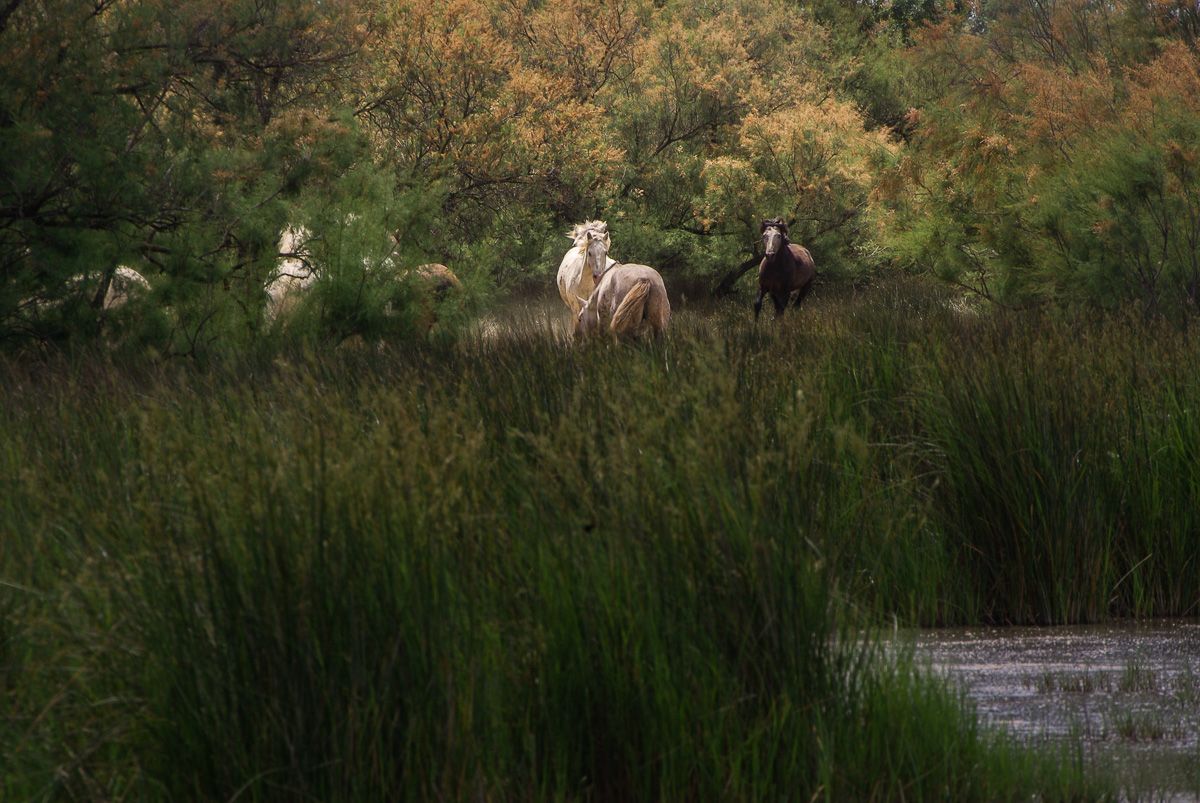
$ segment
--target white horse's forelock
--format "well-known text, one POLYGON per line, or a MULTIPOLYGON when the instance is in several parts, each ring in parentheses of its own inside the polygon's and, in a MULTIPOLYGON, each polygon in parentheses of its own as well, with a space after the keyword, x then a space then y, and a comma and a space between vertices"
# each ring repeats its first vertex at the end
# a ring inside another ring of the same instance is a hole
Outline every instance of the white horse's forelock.
POLYGON ((607 224, 604 220, 590 220, 575 225, 566 235, 573 240, 576 245, 581 245, 585 236, 589 231, 604 237, 607 245, 610 241, 607 224))

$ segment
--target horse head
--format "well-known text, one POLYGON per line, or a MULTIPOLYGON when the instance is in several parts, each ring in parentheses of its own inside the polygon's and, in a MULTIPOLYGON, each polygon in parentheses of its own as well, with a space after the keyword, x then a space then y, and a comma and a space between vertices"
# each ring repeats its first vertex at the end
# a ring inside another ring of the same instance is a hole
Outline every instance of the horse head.
POLYGON ((586 299, 580 297, 582 305, 576 321, 574 333, 576 337, 585 337, 595 332, 599 324, 599 314, 597 309, 597 305, 592 303, 593 296, 586 299))
POLYGON ((584 259, 584 271, 590 267, 594 283, 598 283, 607 266, 607 254, 611 242, 606 221, 594 220, 578 224, 566 235, 571 237, 584 259))
POLYGON ((762 220, 760 229, 762 236, 765 255, 770 258, 788 245, 788 227, 786 222, 781 218, 762 220))

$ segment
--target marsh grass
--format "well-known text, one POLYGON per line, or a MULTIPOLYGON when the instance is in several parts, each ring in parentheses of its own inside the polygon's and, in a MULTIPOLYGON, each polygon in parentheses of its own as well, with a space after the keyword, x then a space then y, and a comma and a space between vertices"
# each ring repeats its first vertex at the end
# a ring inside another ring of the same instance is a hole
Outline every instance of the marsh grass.
POLYGON ((1171 692, 1181 705, 1200 706, 1200 682, 1195 669, 1188 672, 1177 675, 1174 679, 1171 692))
POLYGON ((1136 661, 1128 663, 1119 676, 1117 683, 1117 690, 1122 693, 1131 694, 1137 693, 1148 694, 1159 693, 1161 685, 1158 674, 1153 670, 1136 661))
POLYGON ((665 340, 635 345, 569 343, 544 315, 416 345, 315 352, 265 350, 230 363, 149 365, 92 355, 0 364, 0 532, 0 695, 1 798, 314 799, 670 800, 1091 798, 1104 792, 1069 759, 1035 755, 980 731, 958 697, 862 639, 862 627, 888 616, 915 623, 1050 621, 1193 612, 1197 601, 1195 479, 1197 377, 1191 336, 1117 319, 1090 323, 957 312, 938 291, 890 288, 840 297, 831 292, 780 325, 750 325, 746 308, 680 309, 665 340))
POLYGON ((1034 690, 1039 694, 1078 694, 1085 695, 1100 692, 1111 692, 1113 684, 1110 675, 1103 671, 1047 671, 1026 678, 1026 687, 1034 690))
POLYGON ((1157 742, 1183 738, 1183 731, 1180 725, 1160 713, 1134 712, 1123 712, 1112 716, 1107 725, 1108 732, 1112 733, 1112 738, 1131 743, 1157 742))

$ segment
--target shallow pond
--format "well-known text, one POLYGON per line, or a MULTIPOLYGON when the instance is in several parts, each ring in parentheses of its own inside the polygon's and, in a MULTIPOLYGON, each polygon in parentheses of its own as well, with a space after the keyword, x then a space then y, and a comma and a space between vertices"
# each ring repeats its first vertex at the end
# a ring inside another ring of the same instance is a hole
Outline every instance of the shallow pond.
POLYGON ((1155 800, 1200 800, 1200 621, 1155 622, 1048 628, 971 628, 922 631, 914 635, 917 660, 956 681, 974 704, 983 722, 1003 728, 1027 742, 1080 742, 1087 764, 1101 771, 1114 771, 1130 795, 1155 800))

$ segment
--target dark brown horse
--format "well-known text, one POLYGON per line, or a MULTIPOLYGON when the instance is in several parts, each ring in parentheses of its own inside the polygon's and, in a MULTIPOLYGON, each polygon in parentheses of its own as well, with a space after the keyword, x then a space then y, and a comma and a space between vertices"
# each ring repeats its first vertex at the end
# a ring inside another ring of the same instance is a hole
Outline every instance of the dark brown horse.
POLYGON ((759 291, 754 307, 756 321, 761 311, 764 295, 770 294, 778 316, 783 314, 792 293, 796 293, 794 306, 798 306, 811 290, 815 269, 813 258, 806 248, 790 243, 787 236, 788 230, 786 222, 781 219, 763 220, 761 227, 765 255, 759 266, 759 291))

